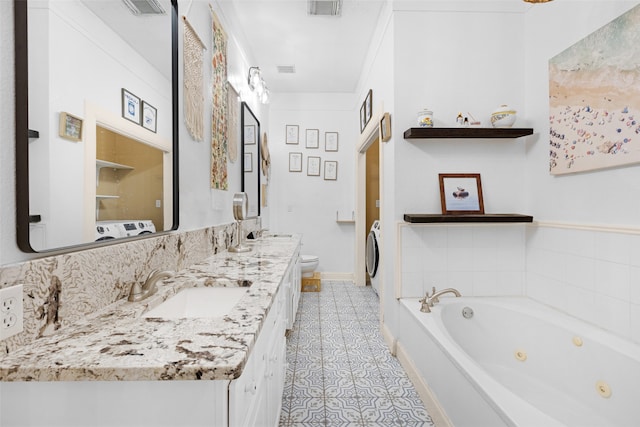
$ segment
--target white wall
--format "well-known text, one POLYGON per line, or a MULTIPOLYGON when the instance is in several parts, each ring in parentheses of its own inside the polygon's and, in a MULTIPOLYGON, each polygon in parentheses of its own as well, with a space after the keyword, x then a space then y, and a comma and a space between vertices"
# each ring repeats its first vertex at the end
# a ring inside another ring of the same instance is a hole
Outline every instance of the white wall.
POLYGON ((303 237, 302 253, 320 256, 320 263, 317 271, 352 274, 354 263, 352 252, 354 237, 354 224, 340 224, 336 222, 336 215, 338 211, 341 219, 351 219, 355 197, 353 166, 358 132, 358 123, 353 114, 355 102, 353 94, 280 94, 273 96, 270 109, 269 132, 269 148, 271 155, 271 184, 269 188, 270 221, 262 224, 272 231, 301 233, 303 237), (321 176, 307 176, 307 156, 322 157, 321 176), (318 149, 305 148, 305 129, 319 129, 320 145, 318 149), (325 132, 339 132, 338 152, 325 152, 325 132), (303 172, 289 172, 289 156, 291 152, 303 153, 303 172), (338 161, 337 181, 324 180, 324 164, 325 160, 338 161), (285 143, 285 125, 299 125, 299 141, 297 145, 285 143))

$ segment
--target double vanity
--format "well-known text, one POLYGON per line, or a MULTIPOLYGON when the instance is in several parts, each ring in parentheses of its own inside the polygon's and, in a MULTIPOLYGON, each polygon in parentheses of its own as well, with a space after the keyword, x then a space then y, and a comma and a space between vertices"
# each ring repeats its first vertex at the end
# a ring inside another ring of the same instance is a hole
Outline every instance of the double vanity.
POLYGON ((251 251, 244 253, 221 252, 158 283, 158 292, 138 303, 123 299, 74 324, 3 357, 0 361, 0 425, 67 426, 115 425, 156 426, 278 426, 285 372, 286 330, 292 327, 300 295, 299 236, 275 235, 260 238, 249 243, 251 251))

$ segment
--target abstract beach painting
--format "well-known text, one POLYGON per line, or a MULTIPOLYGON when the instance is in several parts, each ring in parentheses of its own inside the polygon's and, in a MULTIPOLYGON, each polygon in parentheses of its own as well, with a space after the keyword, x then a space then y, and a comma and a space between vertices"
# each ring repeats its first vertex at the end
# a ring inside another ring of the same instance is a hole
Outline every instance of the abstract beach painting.
POLYGON ((573 173, 612 167, 640 162, 640 30, 640 4, 549 60, 550 138, 550 173, 554 175, 573 173))

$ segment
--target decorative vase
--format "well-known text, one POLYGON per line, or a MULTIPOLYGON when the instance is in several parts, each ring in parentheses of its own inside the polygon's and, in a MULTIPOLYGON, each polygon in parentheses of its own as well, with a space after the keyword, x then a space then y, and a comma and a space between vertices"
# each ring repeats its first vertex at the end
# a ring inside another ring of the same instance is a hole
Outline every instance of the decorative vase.
POLYGON ((516 114, 517 112, 508 106, 504 104, 492 112, 490 119, 493 127, 498 128, 508 128, 512 127, 516 120, 516 114))
POLYGON ((421 127, 433 127, 433 113, 431 110, 425 109, 418 113, 418 126, 421 127))

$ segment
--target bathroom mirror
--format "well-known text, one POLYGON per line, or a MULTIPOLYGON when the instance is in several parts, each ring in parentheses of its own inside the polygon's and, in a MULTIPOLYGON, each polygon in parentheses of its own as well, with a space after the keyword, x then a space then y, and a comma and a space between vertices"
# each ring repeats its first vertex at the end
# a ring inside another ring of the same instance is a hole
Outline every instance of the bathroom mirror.
POLYGON ((261 143, 260 136, 260 124, 253 112, 245 102, 241 103, 241 136, 242 146, 241 155, 242 175, 242 191, 247 194, 248 204, 248 209, 247 218, 252 218, 260 215, 260 176, 261 170, 260 147, 261 143))
POLYGON ((178 224, 178 171, 177 0, 65 0, 14 0, 15 26, 16 158, 16 213, 18 246, 25 252, 44 252, 68 248, 89 247, 176 229, 178 224))

